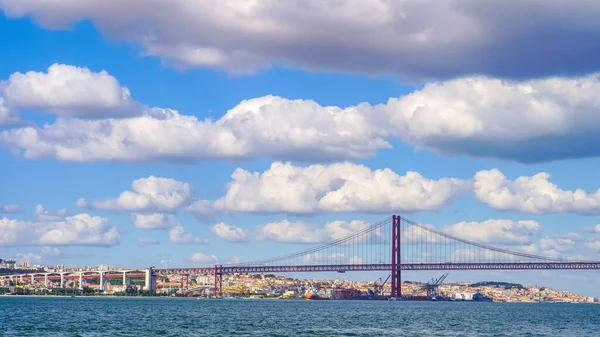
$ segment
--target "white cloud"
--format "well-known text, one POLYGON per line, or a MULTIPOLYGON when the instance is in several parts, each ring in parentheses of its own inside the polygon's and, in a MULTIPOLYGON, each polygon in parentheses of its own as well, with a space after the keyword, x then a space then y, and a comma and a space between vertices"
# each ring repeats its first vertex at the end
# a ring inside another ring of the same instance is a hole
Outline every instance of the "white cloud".
POLYGON ((594 226, 588 226, 584 228, 585 231, 589 233, 594 233, 592 234, 600 233, 600 224, 598 224, 594 226))
POLYGON ((225 224, 226 223, 219 223, 214 225, 210 228, 211 232, 223 239, 232 242, 248 242, 251 234, 247 231, 241 228, 225 224))
POLYGON ((316 226, 317 225, 306 223, 301 221, 291 222, 287 220, 284 220, 279 222, 272 222, 262 226, 257 226, 256 231, 256 236, 258 240, 269 240, 290 243, 319 243, 326 242, 329 237, 327 231, 316 226))
POLYGON ((382 213, 394 211, 410 212, 424 210, 438 210, 450 204, 458 196, 468 191, 470 183, 459 179, 443 178, 436 180, 427 179, 416 172, 408 172, 401 177, 389 169, 373 170, 365 166, 346 162, 326 166, 316 165, 300 167, 287 163, 275 162, 264 173, 252 173, 238 168, 232 175, 233 180, 228 186, 226 195, 214 202, 214 208, 221 211, 248 212, 272 212, 311 213, 323 211, 342 212, 365 212, 382 213))
POLYGON ((539 244, 541 250, 545 256, 559 256, 565 253, 573 252, 578 246, 583 239, 581 236, 575 233, 568 233, 563 235, 559 235, 541 238, 539 244))
POLYGON ((59 221, 63 220, 70 215, 68 210, 65 208, 57 210, 49 210, 45 209, 43 205, 40 204, 35 207, 34 214, 36 222, 44 222, 59 221))
MULTIPOLYGON (((151 212, 184 210, 203 217, 217 213, 234 212, 263 213, 279 213, 356 212, 387 213, 393 211, 413 212, 423 210, 438 210, 452 203, 454 199, 470 190, 471 182, 452 178, 428 179, 415 172, 408 172, 401 177, 389 169, 373 170, 365 166, 347 162, 328 165, 295 166, 290 163, 274 162, 271 167, 262 173, 251 173, 239 168, 232 174, 233 181, 228 184, 226 195, 214 201, 200 199, 191 201, 191 185, 173 179, 152 177, 135 180, 132 184, 133 191, 124 191, 117 199, 91 200, 79 199, 76 206, 110 211, 151 212)), ((165 226, 169 228, 173 223, 160 218, 164 215, 154 214, 133 215, 134 221, 154 222, 143 226, 165 226), (162 220, 162 225, 153 223, 162 220)))
POLYGON ((290 222, 288 219, 278 222, 273 222, 263 225, 257 226, 255 230, 255 235, 258 240, 268 240, 280 242, 295 243, 322 243, 334 240, 340 239, 360 230, 367 228, 370 225, 362 221, 355 220, 350 222, 342 221, 333 221, 328 223, 322 228, 314 224, 301 221, 290 222))
POLYGON ((205 160, 250 159, 266 157, 278 160, 295 160, 328 162, 371 157, 380 149, 391 147, 389 141, 399 139, 418 148, 424 148, 449 156, 462 155, 499 158, 529 163, 600 155, 598 148, 590 145, 599 141, 600 117, 596 112, 600 107, 600 73, 586 76, 539 79, 519 82, 482 77, 468 77, 426 85, 421 89, 379 105, 360 104, 343 108, 332 106, 324 107, 311 100, 293 100, 272 96, 265 96, 243 101, 215 122, 181 114, 174 110, 159 108, 143 108, 139 115, 130 118, 94 120, 62 117, 44 127, 28 126, 0 131, 0 145, 24 154, 27 159, 54 158, 66 161, 102 161, 141 162, 160 161, 193 163, 205 160))
POLYGON ((514 181, 508 180, 497 168, 487 171, 480 171, 475 176, 474 190, 478 199, 494 208, 502 210, 510 210, 525 213, 573 213, 587 215, 600 213, 600 189, 593 194, 589 194, 580 188, 574 191, 563 190, 549 181, 550 174, 543 172, 530 177, 524 176, 518 178, 514 181))
POLYGON ((189 184, 177 181, 173 179, 150 176, 151 177, 138 179, 132 182, 132 187, 133 191, 124 191, 117 199, 111 199, 88 201, 84 199, 80 199, 76 205, 80 207, 88 207, 94 209, 110 211, 130 211, 134 212, 153 211, 171 211, 176 210, 187 204, 190 200, 191 192, 189 184))
POLYGON ((460 222, 446 227, 442 230, 452 235, 468 240, 479 243, 518 245, 526 245, 532 243, 533 239, 540 233, 542 228, 536 221, 528 220, 522 220, 518 221, 498 219, 492 219, 481 222, 460 222))
POLYGON ((582 254, 582 248, 592 249, 593 244, 593 240, 584 239, 580 234, 570 232, 572 233, 551 235, 540 238, 537 242, 533 242, 527 245, 518 246, 516 250, 527 253, 547 257, 574 260, 590 260, 589 256, 582 254))
POLYGON ((600 74, 572 78, 561 77, 516 82, 483 77, 462 78, 440 83, 432 83, 417 91, 397 99, 392 99, 385 105, 377 106, 387 112, 393 125, 397 127, 399 138, 417 147, 425 147, 446 155, 467 155, 477 157, 493 157, 514 160, 526 163, 600 155, 600 151, 590 145, 598 141, 597 134, 600 127, 600 115, 596 114, 600 106, 600 98, 594 93, 600 90, 600 74))
POLYGON ((90 69, 61 64, 53 64, 48 69, 46 73, 31 71, 24 74, 20 73, 13 73, 8 80, 0 85, 1 93, 4 97, 7 105, 14 109, 27 109, 64 116, 88 118, 101 118, 130 116, 141 112, 140 107, 131 97, 128 89, 121 86, 117 80, 105 71, 93 72, 90 69))
POLYGON ((219 263, 219 259, 215 255, 211 254, 206 254, 199 252, 189 255, 188 260, 191 262, 200 265, 213 265, 219 263))
POLYGON ((142 229, 168 229, 177 226, 177 219, 175 215, 169 214, 158 213, 144 214, 132 213, 131 217, 135 227, 142 229))
POLYGON ((159 241, 157 239, 150 237, 141 237, 138 239, 138 243, 142 245, 155 245, 159 244, 159 241))
MULTIPOLYGON (((325 224, 325 229, 329 234, 331 240, 337 240, 348 236, 359 231, 363 230, 372 225, 371 223, 367 223, 363 221, 359 220, 346 221, 336 220, 337 221, 332 221, 325 224)), ((371 233, 376 236, 381 236, 382 234, 379 230, 375 230, 371 233)))
POLYGON ((42 26, 51 29, 68 29, 78 21, 89 20, 109 38, 136 42, 142 46, 144 55, 161 57, 164 63, 180 67, 202 67, 224 69, 234 74, 249 73, 277 64, 311 70, 344 71, 374 74, 393 73, 411 77, 443 77, 483 72, 503 76, 538 76, 550 73, 581 73, 598 67, 597 59, 584 57, 573 63, 573 55, 593 55, 598 49, 597 37, 600 29, 596 23, 600 7, 595 1, 537 0, 520 3, 501 1, 444 0, 438 1, 337 0, 281 1, 197 0, 145 1, 89 0, 82 2, 67 0, 1 0, 0 5, 7 17, 30 17, 42 26), (550 34, 555 27, 560 27, 561 34, 550 34))
POLYGON ((443 238, 437 235, 432 235, 428 229, 435 230, 434 226, 427 224, 422 224, 418 225, 409 225, 403 229, 401 233, 401 237, 409 243, 442 243, 443 238))
POLYGON ((585 248, 590 249, 588 250, 596 251, 600 252, 600 239, 596 239, 588 241, 584 244, 585 248))
POLYGON ((28 222, 4 218, 0 218, 0 246, 24 246, 29 245, 52 246, 113 246, 118 244, 120 235, 116 227, 110 226, 108 219, 89 215, 84 213, 66 217, 64 220, 57 221, 37 222, 28 222))
POLYGON ((170 241, 174 243, 183 244, 205 244, 209 242, 205 239, 197 237, 190 233, 184 231, 183 227, 178 224, 169 230, 168 235, 170 241))
POLYGON ((228 213, 272 213, 311 214, 333 212, 352 212, 375 213, 438 211, 451 204, 460 196, 473 192, 478 199, 495 209, 515 211, 525 213, 574 213, 588 215, 600 213, 600 189, 591 195, 580 189, 573 191, 562 190, 548 180, 550 176, 543 172, 530 177, 521 177, 511 182, 497 169, 479 171, 475 175, 474 181, 451 178, 428 179, 413 171, 401 176, 388 169, 372 169, 368 167, 347 162, 325 165, 296 166, 290 163, 274 162, 263 172, 249 172, 240 168, 235 170, 223 196, 215 200, 197 199, 192 201, 190 184, 171 179, 152 177, 135 180, 132 185, 134 192, 125 191, 116 199, 97 200, 89 202, 83 199, 78 200, 77 206, 101 210, 156 213, 138 213, 131 215, 138 228, 172 228, 176 222, 174 216, 155 212, 167 212, 186 211, 203 218, 228 213))
POLYGON ((19 205, 13 204, 7 204, 3 205, 0 205, 0 213, 9 214, 14 213, 18 213, 22 211, 21 207, 19 205))
POLYGON ((6 106, 5 100, 1 95, 0 97, 0 127, 5 126, 9 126, 15 124, 20 121, 19 120, 18 115, 15 111, 14 109, 10 109, 10 108, 6 106))
POLYGON ((391 147, 386 140, 389 136, 388 118, 374 110, 367 104, 343 109, 338 107, 323 107, 312 101, 304 100, 289 100, 272 95, 243 101, 215 122, 208 120, 202 121, 193 116, 182 115, 173 110, 157 108, 147 109, 140 116, 121 119, 88 120, 69 118, 59 118, 53 123, 40 128, 32 126, 8 130, 0 132, 0 144, 15 150, 22 150, 25 157, 31 159, 49 157, 67 161, 108 161, 131 162, 166 161, 183 162, 197 162, 205 160, 243 159, 268 157, 309 161, 316 160, 327 161, 362 158, 374 155, 378 149, 391 147))

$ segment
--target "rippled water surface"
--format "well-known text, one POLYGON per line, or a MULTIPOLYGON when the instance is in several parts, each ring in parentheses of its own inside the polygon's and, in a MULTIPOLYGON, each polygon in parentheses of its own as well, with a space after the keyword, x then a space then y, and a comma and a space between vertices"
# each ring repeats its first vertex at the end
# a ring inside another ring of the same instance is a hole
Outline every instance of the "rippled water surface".
POLYGON ((586 304, 522 304, 500 303, 351 301, 225 300, 168 299, 164 298, 61 298, 39 297, 0 297, 0 336, 245 336, 600 336, 600 305, 586 304))

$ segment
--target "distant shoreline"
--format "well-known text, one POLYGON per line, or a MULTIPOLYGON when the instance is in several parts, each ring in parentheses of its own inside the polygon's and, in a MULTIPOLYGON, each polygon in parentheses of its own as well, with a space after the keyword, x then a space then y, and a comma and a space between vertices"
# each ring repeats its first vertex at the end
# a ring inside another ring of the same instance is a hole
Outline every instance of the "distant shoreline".
MULTIPOLYGON (((316 302, 301 298, 284 299, 274 298, 251 298, 247 297, 229 298, 210 298, 188 297, 155 296, 125 296, 103 295, 80 296, 60 295, 17 295, 1 294, 0 298, 5 297, 10 297, 12 298, 17 297, 21 298, 25 297, 30 298, 114 298, 127 298, 132 299, 151 298, 155 299, 159 298, 168 299, 186 299, 190 300, 194 299, 222 301, 223 300, 246 300, 266 301, 280 300, 289 301, 305 301, 316 302)), ((487 303, 508 303, 531 304, 581 304, 600 305, 600 302, 568 302, 554 301, 532 302, 513 302, 496 301, 487 303)), ((352 301, 389 302, 384 300, 347 299, 331 299, 328 301, 317 301, 320 302, 326 302, 333 301, 337 302, 342 301, 352 301)), ((486 302, 474 301, 438 301, 437 303, 441 302, 480 303, 484 303, 486 302)), ((425 301, 406 300, 402 301, 394 301, 397 302, 432 302, 430 301, 425 301)))

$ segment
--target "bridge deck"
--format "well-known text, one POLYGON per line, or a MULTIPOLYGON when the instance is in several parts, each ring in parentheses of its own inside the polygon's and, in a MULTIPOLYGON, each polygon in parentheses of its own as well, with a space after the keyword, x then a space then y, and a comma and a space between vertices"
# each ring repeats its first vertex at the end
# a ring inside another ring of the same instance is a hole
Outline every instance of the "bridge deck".
MULTIPOLYGON (((567 262, 525 262, 521 263, 517 262, 513 263, 438 263, 406 264, 400 265, 401 270, 600 270, 600 261, 569 261, 567 262)), ((339 265, 308 265, 286 266, 226 266, 218 267, 218 272, 223 274, 240 273, 309 272, 333 272, 360 271, 391 271, 391 264, 341 264, 339 265)), ((154 273, 161 275, 184 274, 205 274, 209 275, 215 272, 215 267, 208 267, 204 268, 185 268, 153 269, 154 273)))

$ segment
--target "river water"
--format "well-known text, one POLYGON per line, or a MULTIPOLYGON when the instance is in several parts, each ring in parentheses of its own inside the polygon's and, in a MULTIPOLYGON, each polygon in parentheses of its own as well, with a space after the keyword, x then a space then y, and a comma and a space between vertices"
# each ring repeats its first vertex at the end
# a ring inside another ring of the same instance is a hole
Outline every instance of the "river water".
POLYGON ((588 304, 535 304, 513 303, 427 302, 266 300, 204 300, 168 298, 87 298, 15 297, 1 296, 0 301, 0 336, 79 336, 83 337, 100 336, 600 336, 600 305, 588 304))

